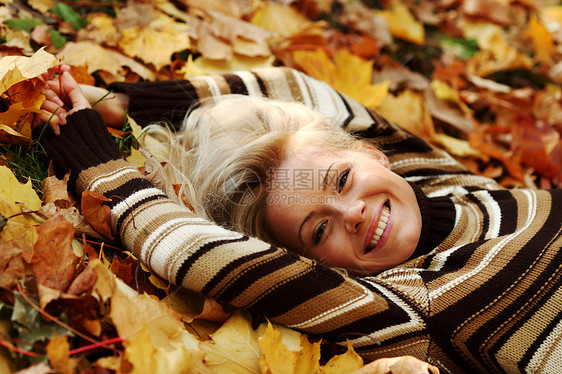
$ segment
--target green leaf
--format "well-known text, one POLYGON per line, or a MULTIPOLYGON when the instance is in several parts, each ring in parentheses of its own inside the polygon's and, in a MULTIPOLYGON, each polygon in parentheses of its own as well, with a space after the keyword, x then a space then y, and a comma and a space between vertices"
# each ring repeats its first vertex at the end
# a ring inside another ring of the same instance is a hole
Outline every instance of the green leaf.
POLYGON ((19 29, 24 30, 30 33, 32 29, 39 25, 43 24, 42 20, 37 18, 33 18, 25 17, 27 18, 19 19, 10 19, 5 21, 5 24, 8 26, 12 29, 19 29))
POLYGON ((479 49, 477 42, 473 39, 467 39, 452 37, 443 35, 439 35, 435 38, 441 45, 443 49, 451 52, 462 59, 468 58, 473 56, 479 49))
POLYGON ((59 48, 63 47, 66 43, 66 39, 58 30, 54 29, 50 29, 46 32, 50 35, 53 46, 58 49, 59 48))
POLYGON ((59 2, 50 10, 54 13, 61 19, 65 21, 70 23, 74 29, 78 30, 82 28, 87 24, 87 20, 78 15, 71 7, 63 3, 59 2))

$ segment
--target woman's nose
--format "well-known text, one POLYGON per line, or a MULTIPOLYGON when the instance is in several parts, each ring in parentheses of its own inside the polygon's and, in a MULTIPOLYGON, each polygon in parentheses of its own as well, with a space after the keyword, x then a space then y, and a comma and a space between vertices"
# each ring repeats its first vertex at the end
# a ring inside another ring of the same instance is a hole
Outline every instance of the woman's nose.
POLYGON ((346 207, 344 219, 345 221, 346 230, 351 233, 355 233, 358 232, 362 224, 365 220, 366 203, 362 200, 358 200, 346 207))

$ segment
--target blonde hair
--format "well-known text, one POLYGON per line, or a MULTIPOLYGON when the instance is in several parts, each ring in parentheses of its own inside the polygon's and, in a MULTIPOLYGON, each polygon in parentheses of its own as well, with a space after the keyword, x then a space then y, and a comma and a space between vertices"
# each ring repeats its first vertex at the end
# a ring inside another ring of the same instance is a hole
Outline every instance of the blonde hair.
POLYGON ((225 95, 204 102, 187 115, 180 131, 175 134, 159 125, 148 126, 146 133, 156 137, 168 145, 168 162, 173 168, 182 185, 182 189, 196 213, 212 220, 222 226, 275 244, 266 217, 269 178, 293 149, 305 144, 321 147, 351 150, 357 150, 362 147, 361 142, 339 127, 332 124, 322 115, 301 104, 243 95, 225 95))

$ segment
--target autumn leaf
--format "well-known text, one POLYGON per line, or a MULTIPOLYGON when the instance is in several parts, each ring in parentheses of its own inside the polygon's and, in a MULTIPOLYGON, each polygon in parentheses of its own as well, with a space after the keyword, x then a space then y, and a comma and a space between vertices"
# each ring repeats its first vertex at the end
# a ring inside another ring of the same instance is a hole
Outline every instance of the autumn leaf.
POLYGON ((388 93, 388 88, 390 79, 378 84, 372 84, 371 79, 373 67, 373 62, 364 60, 351 54, 346 49, 336 52, 332 60, 325 50, 319 48, 312 51, 306 50, 297 50, 292 53, 293 58, 296 64, 308 74, 318 79, 326 82, 337 90, 360 102, 361 104, 373 109, 379 106, 388 93))
POLYGON ((0 166, 0 214, 8 219, 0 233, 0 239, 8 243, 17 246, 23 251, 23 255, 26 260, 30 260, 33 246, 38 237, 34 226, 40 222, 32 215, 26 214, 22 214, 22 206, 32 210, 38 210, 41 206, 41 201, 34 190, 30 181, 25 184, 20 183, 16 178, 10 169, 4 166, 0 166))
POLYGON ((17 245, 9 244, 3 240, 0 239, 0 288, 11 290, 17 281, 24 276, 25 272, 24 264, 21 256, 23 252, 17 245))
POLYGON ((111 230, 111 208, 103 203, 111 201, 111 200, 100 194, 90 191, 85 191, 82 193, 81 206, 82 213, 90 225, 98 232, 108 238, 112 239, 113 237, 111 230))
POLYGON ((79 259, 74 253, 72 246, 72 242, 74 235, 74 227, 60 215, 52 218, 42 224, 37 228, 38 238, 33 250, 32 265, 34 276, 37 284, 53 289, 61 291, 66 291, 75 276, 76 268, 79 259))
POLYGON ((157 71, 164 66, 170 64, 172 54, 188 49, 191 45, 187 27, 183 24, 176 22, 170 17, 161 14, 145 27, 132 27, 119 30, 124 38, 118 43, 123 50, 129 57, 137 57, 149 64, 153 64, 157 71))
POLYGON ((47 345, 47 354, 50 362, 54 369, 61 373, 66 374, 70 374, 75 373, 78 359, 70 358, 69 354, 70 350, 69 344, 66 336, 56 336, 51 339, 47 345))
POLYGON ((401 2, 395 0, 391 2, 391 6, 389 10, 380 11, 379 14, 386 19, 389 28, 392 35, 399 38, 418 44, 423 44, 425 40, 425 34, 423 25, 414 18, 406 6, 406 5, 401 2))

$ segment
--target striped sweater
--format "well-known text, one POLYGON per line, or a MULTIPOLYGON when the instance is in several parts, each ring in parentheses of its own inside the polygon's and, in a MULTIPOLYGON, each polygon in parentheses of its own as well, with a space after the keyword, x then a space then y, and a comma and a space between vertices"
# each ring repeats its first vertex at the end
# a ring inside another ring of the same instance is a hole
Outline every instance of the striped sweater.
POLYGON ((97 113, 89 108, 71 115, 60 136, 48 135, 44 143, 59 173, 72 169, 71 185, 77 193, 87 190, 120 197, 111 200, 112 229, 125 245, 161 277, 239 308, 247 309, 257 318, 262 317, 342 344, 347 338, 366 361, 388 356, 411 355, 434 364, 446 373, 503 372, 555 372, 562 367, 562 249, 562 191, 506 190, 492 180, 471 174, 444 151, 436 149, 324 84, 291 69, 272 68, 223 75, 195 77, 189 80, 135 84, 115 84, 112 88, 129 94, 131 100, 130 113, 134 118, 156 120, 163 116, 178 124, 190 105, 198 99, 229 93, 261 95, 283 100, 295 100, 323 113, 335 124, 365 137, 387 152, 393 170, 417 187, 423 219, 422 242, 410 260, 389 270, 363 277, 346 276, 312 260, 239 233, 229 231, 199 217, 166 197, 120 156, 97 113))

